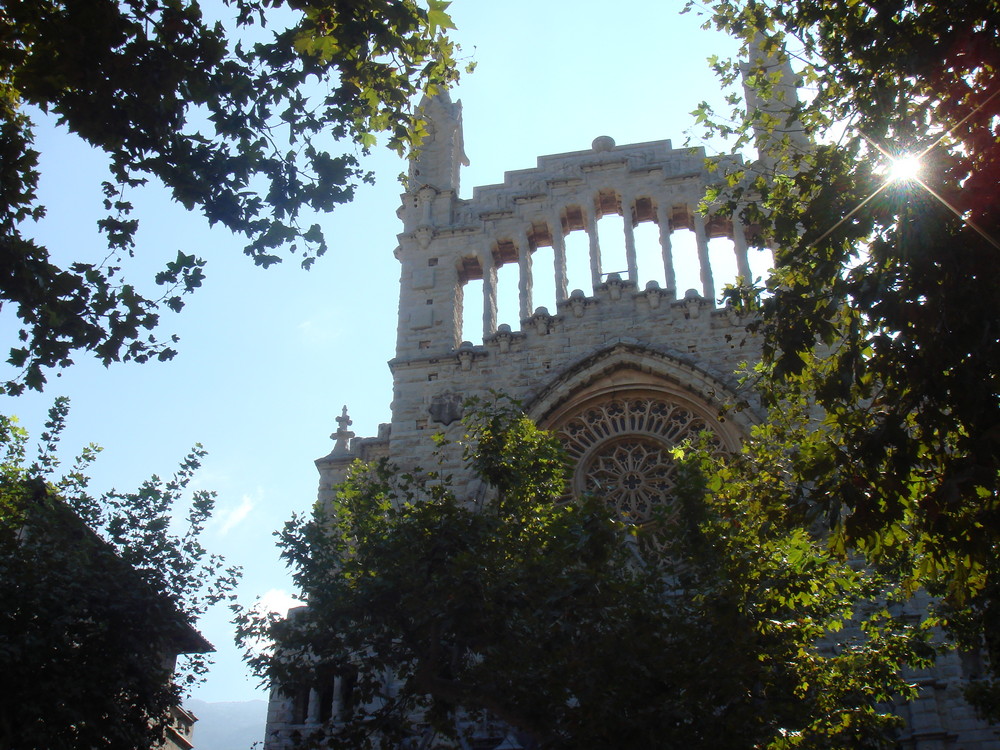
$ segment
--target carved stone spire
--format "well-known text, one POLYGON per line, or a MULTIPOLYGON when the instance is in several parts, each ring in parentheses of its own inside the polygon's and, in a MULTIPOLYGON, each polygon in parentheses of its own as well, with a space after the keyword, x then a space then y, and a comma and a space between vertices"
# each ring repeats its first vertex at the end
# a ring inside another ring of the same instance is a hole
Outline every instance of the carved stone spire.
POLYGON ((408 187, 408 192, 415 193, 423 186, 430 186, 440 191, 451 191, 458 192, 460 180, 460 166, 468 166, 469 162, 464 150, 464 139, 462 125, 461 102, 452 102, 447 90, 432 96, 425 96, 419 106, 419 113, 426 121, 427 134, 410 164, 408 187))
POLYGON ((791 67, 788 55, 781 44, 758 31, 750 44, 749 61, 741 65, 747 114, 756 113, 754 126, 756 147, 760 161, 773 169, 777 153, 784 147, 789 147, 802 153, 809 151, 811 146, 802 126, 793 114, 799 103, 797 92, 797 78, 791 67), (748 84, 749 76, 767 76, 770 81, 770 96, 762 97, 756 87, 748 84), (772 118, 776 120, 773 129, 764 122, 772 118))

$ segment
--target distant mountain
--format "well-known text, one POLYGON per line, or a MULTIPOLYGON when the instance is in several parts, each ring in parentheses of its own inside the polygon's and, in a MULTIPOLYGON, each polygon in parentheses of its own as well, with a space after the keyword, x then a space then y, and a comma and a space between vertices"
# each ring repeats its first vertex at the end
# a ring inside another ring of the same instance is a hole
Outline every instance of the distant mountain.
POLYGON ((239 702, 209 702, 193 699, 184 704, 185 708, 194 713, 198 720, 194 728, 193 742, 196 750, 258 750, 262 749, 265 732, 267 702, 262 700, 239 702))

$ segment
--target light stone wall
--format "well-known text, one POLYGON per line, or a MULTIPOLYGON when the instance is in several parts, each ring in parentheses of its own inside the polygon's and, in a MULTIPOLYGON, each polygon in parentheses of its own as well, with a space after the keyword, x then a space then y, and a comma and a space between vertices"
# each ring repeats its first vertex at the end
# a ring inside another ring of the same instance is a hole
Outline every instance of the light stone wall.
MULTIPOLYGON (((603 216, 620 215, 628 269, 623 280, 643 288, 637 269, 634 227, 645 220, 657 224, 667 293, 678 296, 671 234, 679 228, 691 229, 696 237, 701 286, 696 292, 712 301, 718 293, 708 256, 708 239, 725 236, 732 239, 740 275, 750 277, 744 227, 729 220, 706 221, 696 210, 708 181, 703 149, 673 149, 669 140, 615 147, 609 138, 597 138, 592 149, 540 158, 536 169, 507 172, 504 183, 474 189, 472 200, 460 200, 454 190, 423 184, 404 194, 399 215, 405 225, 396 254, 401 262, 400 316, 397 338, 397 358, 410 358, 426 347, 457 347, 461 342, 461 286, 470 279, 483 279, 483 300, 463 300, 470 315, 481 308, 484 339, 496 333, 496 270, 509 262, 519 266, 519 309, 522 329, 537 311, 532 298, 533 279, 542 273, 553 277, 557 304, 570 298, 566 277, 565 236, 574 230, 586 233, 590 250, 591 285, 583 294, 592 297, 609 278, 602 264, 596 223, 603 216), (534 263, 533 254, 538 247, 553 247, 554 263, 550 268, 534 263)), ((720 160, 719 169, 730 169, 732 159, 720 160)))
MULTIPOLYGON (((753 394, 741 394, 735 373, 739 365, 759 358, 759 344, 746 333, 746 323, 729 310, 715 308, 716 284, 709 261, 708 240, 715 235, 731 237, 741 275, 750 276, 744 229, 736 221, 706 221, 695 211, 708 181, 703 150, 673 148, 668 140, 618 146, 608 137, 599 137, 590 150, 540 157, 536 168, 508 172, 501 184, 476 187, 470 200, 459 199, 450 181, 444 188, 428 183, 412 183, 398 214, 404 224, 396 254, 401 263, 399 318, 396 356, 390 363, 394 378, 389 454, 411 467, 430 463, 428 431, 442 430, 450 439, 462 436, 453 405, 498 389, 520 400, 542 424, 555 403, 540 404, 540 396, 596 357, 623 371, 655 373, 665 384, 691 391, 696 400, 715 412, 741 397, 754 404, 753 394), (639 280, 634 228, 642 220, 656 223, 667 288, 639 280), (702 286, 678 296, 672 233, 684 227, 694 231, 702 286), (608 213, 620 216, 628 271, 605 274, 595 222, 608 213), (592 284, 588 290, 567 290, 565 236, 573 230, 587 233, 592 284), (496 270, 507 263, 517 264, 520 330, 497 324, 496 270), (539 274, 553 275, 557 301, 555 310, 533 307, 532 288, 539 274), (483 343, 461 342, 463 308, 466 315, 482 316, 483 343), (470 279, 483 279, 483 298, 464 297, 463 285, 470 279), (552 246, 554 262, 549 268, 533 262, 536 249, 552 246)), ((730 417, 744 429, 755 417, 753 408, 730 417)), ((449 166, 422 165, 421 174, 451 174, 449 166)), ((448 150, 430 148, 424 159, 447 158, 448 150)), ((443 468, 460 474, 457 452, 443 468)))
MULTIPOLYGON (((741 364, 759 357, 758 343, 746 334, 746 322, 698 297, 677 301, 659 290, 637 293, 629 282, 622 282, 617 290, 604 285, 593 298, 574 298, 561 303, 557 315, 535 314, 518 333, 502 330, 478 346, 468 345, 390 361, 394 379, 393 419, 389 453, 411 465, 429 465, 430 431, 442 431, 450 439, 460 439, 463 428, 459 421, 444 425, 431 414, 435 403, 487 396, 491 390, 500 390, 523 401, 530 415, 547 427, 546 417, 564 400, 588 384, 580 383, 563 391, 552 385, 570 381, 577 372, 593 370, 593 378, 610 370, 618 371, 622 389, 647 382, 649 373, 683 390, 716 412, 741 397, 755 402, 754 394, 741 389, 734 374, 741 364)), ((728 418, 746 428, 754 411, 731 412, 728 418)), ((458 451, 442 468, 447 471, 460 473, 458 451)))

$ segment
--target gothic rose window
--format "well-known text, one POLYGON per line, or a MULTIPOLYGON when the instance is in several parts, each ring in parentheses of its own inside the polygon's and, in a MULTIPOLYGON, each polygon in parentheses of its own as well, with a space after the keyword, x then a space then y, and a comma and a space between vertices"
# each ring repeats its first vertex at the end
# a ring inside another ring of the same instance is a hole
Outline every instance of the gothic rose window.
POLYGON ((624 520, 639 525, 649 522, 658 513, 671 517, 671 497, 675 482, 677 467, 670 451, 672 447, 703 432, 711 434, 710 443, 718 450, 724 450, 723 441, 712 423, 685 406, 655 397, 613 398, 585 408, 564 422, 556 431, 576 467, 574 473, 574 492, 602 495, 624 520))
POLYGON ((665 445, 649 439, 641 438, 634 440, 625 439, 601 444, 579 472, 584 491, 603 496, 614 508, 621 518, 637 524, 648 522, 657 508, 670 496, 675 483, 676 463, 665 445))

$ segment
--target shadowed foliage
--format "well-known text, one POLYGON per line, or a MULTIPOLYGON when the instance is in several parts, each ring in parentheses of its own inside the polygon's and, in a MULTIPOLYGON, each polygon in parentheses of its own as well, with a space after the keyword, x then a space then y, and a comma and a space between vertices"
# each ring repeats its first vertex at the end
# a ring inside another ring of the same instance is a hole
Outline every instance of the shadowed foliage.
MULTIPOLYGON (((739 111, 740 96, 732 96, 733 113, 697 112, 712 132, 734 137, 738 148, 756 141, 761 159, 726 177, 706 202, 740 211, 762 245, 774 246, 776 269, 763 288, 731 288, 729 299, 756 312, 766 351, 754 381, 774 414, 795 403, 807 427, 775 436, 771 455, 795 477, 790 502, 801 502, 828 521, 835 547, 860 549, 870 561, 901 566, 913 586, 922 585, 944 598, 943 621, 963 648, 985 652, 994 671, 1000 660, 1000 333, 1000 284, 1000 209, 995 190, 1000 178, 999 4, 994 1, 854 0, 850 2, 729 0, 711 3, 707 22, 742 41, 741 57, 757 60, 744 68, 748 95, 763 100, 781 91, 782 73, 768 62, 790 60, 802 85, 803 102, 786 101, 785 112, 739 111), (893 179, 890 160, 901 155, 919 156, 919 172, 908 179, 893 179)), ((987 679, 972 688, 979 710, 1000 721, 1000 685, 987 679)), ((734 83, 740 71, 739 60, 713 61, 725 84, 734 83)))
POLYGON ((13 420, 0 416, 0 436, 5 453, 0 462, 0 601, 0 670, 6 690, 0 709, 0 747, 4 750, 75 750, 82 747, 115 750, 147 750, 162 739, 171 707, 179 705, 183 690, 200 679, 207 669, 206 652, 213 649, 192 627, 206 608, 228 596, 240 574, 203 548, 199 538, 215 504, 212 492, 193 491, 186 519, 174 524, 171 510, 185 493, 204 451, 196 447, 168 482, 154 476, 133 493, 112 492, 98 499, 88 494, 86 468, 99 449, 89 445, 68 473, 56 480, 56 448, 68 408, 63 398, 52 409, 38 460, 26 463, 27 435, 13 420), (174 656, 185 654, 180 672, 174 675, 174 656))
POLYGON ((402 473, 388 464, 355 464, 331 508, 318 508, 313 519, 294 518, 280 534, 282 549, 308 607, 285 620, 244 614, 239 621, 245 646, 272 639, 275 651, 250 656, 256 673, 294 697, 313 687, 322 695, 340 678, 339 711, 327 716, 304 746, 363 748, 407 742, 407 747, 448 747, 465 733, 501 741, 508 732, 527 748, 774 748, 891 747, 896 720, 886 705, 911 690, 898 674, 902 663, 920 663, 913 649, 924 643, 921 627, 894 621, 884 607, 892 592, 884 578, 839 561, 808 530, 791 522, 784 508, 751 503, 706 482, 709 453, 678 454, 680 520, 637 529, 616 518, 599 496, 564 501, 564 457, 556 438, 540 430, 510 402, 503 398, 479 407, 466 421, 465 460, 488 489, 478 502, 455 492, 450 477, 433 472, 402 473))

